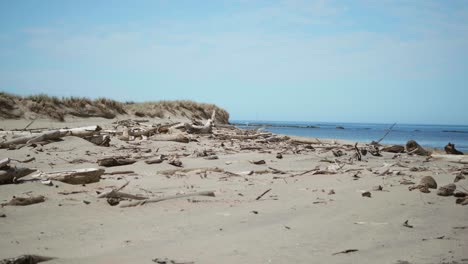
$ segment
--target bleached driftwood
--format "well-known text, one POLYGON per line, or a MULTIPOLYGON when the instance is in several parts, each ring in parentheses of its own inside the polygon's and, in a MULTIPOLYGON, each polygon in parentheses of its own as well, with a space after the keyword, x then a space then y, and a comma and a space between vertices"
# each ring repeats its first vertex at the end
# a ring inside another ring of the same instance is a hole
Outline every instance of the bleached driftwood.
POLYGON ((1 159, 0 162, 0 169, 9 164, 10 160, 9 158, 3 158, 5 159, 1 159))
POLYGON ((168 176, 174 175, 178 173, 185 173, 194 172, 198 173, 215 172, 224 172, 224 170, 220 168, 216 167, 208 167, 204 168, 193 168, 179 169, 167 170, 158 172, 163 175, 168 176))
POLYGON ((184 125, 185 128, 188 133, 199 134, 211 134, 212 132, 212 126, 213 128, 216 112, 215 110, 214 110, 210 119, 209 118, 203 126, 202 126, 186 123, 184 125))
POLYGON ((16 145, 25 144, 43 141, 48 140, 57 139, 61 137, 60 132, 58 131, 49 131, 39 134, 33 134, 16 138, 0 143, 0 148, 8 148, 13 145, 13 146, 16 145))
POLYGON ((87 126, 89 127, 84 127, 68 129, 63 129, 47 131, 37 134, 32 134, 16 138, 0 143, 0 148, 8 148, 13 145, 27 144, 57 139, 66 136, 71 136, 84 137, 91 136, 97 133, 102 129, 98 126, 87 126))
POLYGON ((148 164, 158 164, 163 162, 163 160, 168 159, 163 156, 165 155, 159 155, 158 157, 147 160, 145 160, 145 163, 148 164))
POLYGON ((25 168, 21 167, 17 167, 9 166, 10 159, 9 158, 5 158, 5 159, 0 160, 0 184, 6 184, 15 182, 18 179, 26 176, 37 170, 34 169, 25 168))
POLYGON ((93 126, 82 127, 67 129, 59 129, 60 132, 62 136, 69 136, 86 137, 94 135, 102 129, 101 127, 97 125, 93 125, 93 126))
POLYGON ((129 136, 135 136, 133 137, 144 136, 150 136, 154 134, 156 134, 156 132, 158 132, 159 127, 149 127, 149 128, 134 130, 129 130, 129 136))
POLYGON ((250 135, 240 135, 230 134, 216 133, 215 136, 220 139, 233 139, 246 140, 250 139, 267 138, 269 137, 273 134, 269 133, 261 133, 250 135))
POLYGON ((100 176, 104 173, 104 169, 90 168, 86 169, 81 169, 62 171, 45 173, 44 171, 32 176, 34 178, 39 178, 42 180, 54 180, 59 181, 70 184, 85 184, 99 182, 100 176))
POLYGON ((183 143, 187 143, 191 140, 188 137, 183 134, 179 133, 180 134, 158 134, 151 137, 150 139, 154 141, 173 141, 183 143))
POLYGON ((120 205, 121 208, 138 206, 143 205, 149 203, 154 203, 168 200, 173 199, 183 198, 195 196, 204 196, 215 197, 215 193, 212 191, 202 191, 200 192, 193 193, 189 194, 186 194, 176 195, 159 198, 145 199, 145 200, 122 203, 120 205))

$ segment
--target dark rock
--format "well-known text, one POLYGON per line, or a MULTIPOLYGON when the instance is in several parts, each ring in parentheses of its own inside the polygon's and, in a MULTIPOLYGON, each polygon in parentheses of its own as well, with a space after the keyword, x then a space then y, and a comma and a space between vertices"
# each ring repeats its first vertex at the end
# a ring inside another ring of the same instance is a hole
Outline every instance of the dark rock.
POLYGON ((430 154, 430 152, 421 147, 417 142, 413 140, 409 140, 406 144, 406 150, 409 154, 410 153, 422 156, 429 156, 430 154))
POLYGON ((451 196, 453 195, 455 190, 456 190, 456 185, 452 183, 441 187, 440 187, 437 193, 437 195, 442 196, 451 196))
POLYGON ((371 198, 371 193, 368 191, 362 193, 362 197, 366 197, 371 198))
POLYGON ((420 185, 425 186, 429 187, 427 188, 437 189, 437 182, 435 180, 432 176, 424 176, 420 181, 420 185))

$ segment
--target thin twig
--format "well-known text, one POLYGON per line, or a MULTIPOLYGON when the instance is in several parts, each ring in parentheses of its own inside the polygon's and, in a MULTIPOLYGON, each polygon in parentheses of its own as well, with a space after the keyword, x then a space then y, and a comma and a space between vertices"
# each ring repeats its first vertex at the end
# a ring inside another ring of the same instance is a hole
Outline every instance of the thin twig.
POLYGON ((259 200, 260 199, 265 195, 272 190, 271 188, 267 190, 257 197, 256 200, 259 200))
POLYGON ((387 131, 382 138, 381 138, 376 142, 379 143, 390 133, 393 128, 397 123, 394 123, 387 131))

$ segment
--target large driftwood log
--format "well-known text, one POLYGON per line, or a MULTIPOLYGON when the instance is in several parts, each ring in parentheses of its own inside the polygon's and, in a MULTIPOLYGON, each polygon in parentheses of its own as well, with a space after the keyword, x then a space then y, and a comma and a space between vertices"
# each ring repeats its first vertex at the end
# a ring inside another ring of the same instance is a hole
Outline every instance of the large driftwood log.
POLYGON ((156 141, 173 141, 183 143, 187 143, 191 140, 188 137, 183 134, 179 133, 180 134, 158 134, 151 137, 151 140, 156 141))
POLYGON ((0 260, 0 264, 36 264, 42 262, 44 262, 55 259, 54 257, 41 256, 37 255, 22 255, 17 257, 5 259, 0 260))
POLYGON ((31 177, 35 178, 39 178, 43 180, 54 180, 59 181, 70 184, 85 184, 99 182, 100 176, 104 173, 104 169, 89 168, 87 169, 80 169, 64 171, 52 172, 45 173, 41 172, 31 177))
POLYGON ((0 148, 8 148, 12 145, 29 144, 29 143, 42 142, 48 140, 52 140, 60 138, 65 136, 69 136, 86 137, 91 136, 97 133, 101 130, 101 126, 87 126, 89 127, 84 127, 68 129, 63 129, 47 131, 37 134, 33 134, 20 137, 16 138, 0 143, 0 148))
POLYGON ((129 165, 134 163, 137 161, 134 159, 132 159, 120 157, 109 157, 107 158, 103 158, 98 160, 97 162, 99 166, 110 167, 114 166, 118 166, 129 165))
POLYGON ((93 126, 82 127, 67 129, 61 129, 59 130, 62 136, 69 136, 86 137, 94 135, 98 132, 102 130, 102 128, 101 127, 97 125, 93 125, 93 126))
POLYGON ((143 205, 147 203, 154 203, 172 199, 183 198, 195 196, 204 196, 215 197, 215 193, 212 191, 200 191, 202 192, 198 192, 189 194, 185 194, 169 196, 161 198, 157 198, 147 199, 139 201, 135 201, 123 203, 119 204, 121 208, 138 206, 143 205))

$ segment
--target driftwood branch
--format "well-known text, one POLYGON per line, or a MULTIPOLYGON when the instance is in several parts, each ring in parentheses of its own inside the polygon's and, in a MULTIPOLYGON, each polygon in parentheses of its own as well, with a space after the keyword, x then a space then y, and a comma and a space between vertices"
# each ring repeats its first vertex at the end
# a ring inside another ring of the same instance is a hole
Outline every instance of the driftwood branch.
POLYGON ((183 143, 187 143, 191 140, 188 137, 183 134, 179 134, 158 134, 151 137, 150 139, 154 141, 173 141, 183 143))
POLYGON ((123 203, 119 204, 121 208, 138 206, 143 205, 149 203, 154 203, 168 200, 173 199, 183 198, 195 196, 204 196, 215 197, 215 193, 212 191, 200 191, 202 192, 198 192, 189 194, 185 194, 169 196, 161 198, 157 198, 147 199, 140 201, 135 201, 123 203))
POLYGON ((29 144, 33 143, 42 142, 49 140, 53 140, 58 139, 65 136, 75 136, 84 138, 85 137, 91 136, 97 133, 101 130, 101 126, 87 126, 89 127, 84 127, 68 129, 63 129, 47 131, 37 134, 32 134, 16 138, 0 143, 0 148, 8 148, 13 145, 29 144))
POLYGON ((90 168, 86 169, 80 169, 64 171, 52 172, 44 173, 46 172, 41 172, 31 177, 35 178, 39 178, 43 180, 55 180, 70 184, 87 184, 92 183, 99 182, 100 176, 104 173, 104 169, 90 168))

